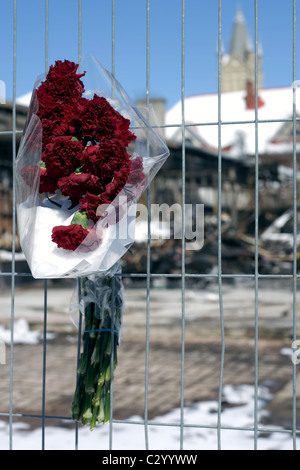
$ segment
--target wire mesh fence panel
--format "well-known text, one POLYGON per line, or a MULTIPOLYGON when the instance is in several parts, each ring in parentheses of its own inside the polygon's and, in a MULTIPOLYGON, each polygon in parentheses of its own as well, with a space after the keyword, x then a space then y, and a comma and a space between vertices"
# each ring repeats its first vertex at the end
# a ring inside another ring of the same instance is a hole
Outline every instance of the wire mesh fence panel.
MULTIPOLYGON (((10 13, 11 97, 6 103, 4 81, 0 80, 0 103, 2 114, 10 111, 9 123, 0 128, 2 158, 0 226, 3 234, 10 219, 11 240, 0 252, 3 340, 0 334, 1 419, 3 448, 138 449, 188 450, 215 449, 296 449, 299 445, 299 423, 297 395, 298 339, 298 198, 299 100, 297 96, 297 0, 284 1, 280 7, 287 15, 290 39, 290 84, 279 92, 263 88, 260 33, 267 24, 262 1, 251 1, 252 45, 241 12, 237 9, 229 54, 224 54, 224 39, 227 35, 228 2, 213 1, 206 17, 214 27, 215 93, 190 96, 190 82, 192 73, 205 74, 205 64, 197 71, 205 39, 191 65, 192 43, 199 33, 194 17, 206 8, 206 1, 197 7, 192 0, 175 0, 174 10, 160 16, 163 1, 149 0, 127 2, 126 19, 119 0, 96 2, 93 11, 87 1, 72 2, 70 25, 72 48, 61 46, 63 52, 71 50, 81 69, 83 53, 92 43, 104 55, 107 66, 114 76, 127 67, 128 75, 137 73, 138 89, 134 97, 149 109, 152 104, 158 113, 155 127, 170 148, 170 158, 141 198, 147 214, 137 220, 143 236, 122 259, 125 306, 117 366, 111 384, 110 397, 111 415, 108 423, 99 427, 92 433, 72 419, 70 412, 81 346, 82 322, 77 302, 80 283, 75 279, 34 280, 19 247, 16 214, 16 182, 13 172, 27 111, 18 101, 17 86, 26 65, 19 60, 19 34, 22 6, 17 0, 12 0, 10 13), (166 113, 162 99, 154 98, 153 78, 175 68, 177 73, 163 80, 164 85, 176 88, 177 103, 166 113), (162 33, 168 17, 176 34, 175 43, 162 33), (157 225, 162 229, 169 223, 168 237, 157 233, 157 225), (129 66, 130 40, 134 43, 134 56, 129 66), (94 23, 100 16, 106 35, 94 23), (128 23, 128 39, 124 38, 123 22, 128 23), (10 183, 5 183, 5 173, 12 175, 10 183), (161 59, 162 51, 171 55, 161 59)), ((54 36, 63 32, 57 1, 39 2, 39 23, 43 25, 39 38, 44 46, 40 59, 46 74, 58 48, 54 46, 54 36)))

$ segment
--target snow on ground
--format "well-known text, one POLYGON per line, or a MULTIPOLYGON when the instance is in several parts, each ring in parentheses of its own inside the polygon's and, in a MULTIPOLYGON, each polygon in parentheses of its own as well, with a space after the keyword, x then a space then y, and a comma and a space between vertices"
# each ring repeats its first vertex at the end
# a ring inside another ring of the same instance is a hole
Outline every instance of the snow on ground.
MULTIPOLYGON (((28 323, 25 319, 20 319, 15 322, 14 331, 14 344, 38 344, 41 338, 41 333, 37 331, 30 331, 28 323)), ((0 340, 6 344, 10 344, 11 340, 11 330, 6 328, 2 325, 0 325, 0 340)))
MULTIPOLYGON (((14 344, 38 344, 42 338, 43 334, 38 331, 31 330, 28 323, 26 319, 21 318, 15 322, 14 327, 14 344)), ((11 330, 6 328, 2 325, 0 325, 0 342, 7 344, 11 344, 11 330)), ((54 337, 54 334, 47 333, 47 338, 50 339, 54 337)))
MULTIPOLYGON (((226 385, 223 389, 223 403, 226 404, 221 414, 221 448, 225 450, 254 450, 254 387, 247 385, 230 386, 226 385)), ((205 401, 184 409, 184 450, 218 450, 218 403, 214 401, 205 401)), ((180 450, 180 409, 175 409, 165 415, 156 417, 154 421, 149 421, 148 431, 149 441, 149 450, 180 450)), ((145 434, 143 420, 138 416, 133 416, 125 423, 113 423, 112 432, 112 450, 145 450, 145 434)), ((18 422, 13 424, 12 442, 14 450, 42 450, 42 428, 30 429, 28 424, 18 422)), ((92 432, 87 428, 79 427, 78 450, 109 450, 109 442, 110 424, 98 427, 92 432)), ((75 430, 57 426, 45 426, 45 450, 75 450, 75 430)), ((291 433, 286 432, 281 428, 272 426, 273 432, 258 432, 258 450, 293 450, 293 439, 291 433)), ((14 343, 20 343, 37 344, 41 339, 41 334, 36 331, 31 331, 26 320, 22 319, 15 322, 14 333, 14 343)), ((267 386, 260 386, 258 392, 258 400, 257 407, 259 420, 268 413, 263 409, 272 397, 267 386)), ((10 424, 0 420, 0 450, 9 450, 10 424)), ((10 330, 0 326, 0 341, 9 344, 11 337, 10 330)), ((291 354, 292 350, 283 349, 282 354, 291 354)), ((297 438, 297 448, 300 448, 300 438, 297 438)), ((263 425, 259 424, 259 429, 264 430, 263 425)))
MULTIPOLYGON (((226 450, 254 450, 254 433, 246 429, 253 429, 254 417, 254 387, 246 385, 224 387, 224 399, 230 406, 224 409, 221 415, 221 424, 223 428, 221 434, 221 449, 226 450)), ((207 401, 198 403, 184 410, 184 450, 218 450, 218 442, 216 425, 218 421, 218 403, 214 401, 207 401)), ((149 450, 180 450, 180 410, 176 409, 163 416, 159 416, 155 420, 158 425, 149 425, 149 450), (171 426, 166 424, 176 424, 171 426)), ((112 450, 145 450, 145 435, 143 422, 140 417, 133 416, 127 423, 113 423, 112 432, 112 450)), ((78 450, 109 450, 109 438, 110 424, 97 427, 94 431, 80 427, 79 431, 78 450)), ((13 450, 42 450, 42 429, 29 430, 25 423, 15 423, 13 427, 13 450)), ((74 430, 54 426, 45 428, 45 450, 75 450, 75 434, 74 430)), ((272 427, 273 433, 258 433, 258 450, 293 450, 293 441, 291 433, 281 432, 281 428, 272 427)), ((0 450, 9 450, 9 424, 0 421, 0 450)), ((259 416, 264 414, 264 406, 271 397, 267 387, 260 387, 259 392, 258 406, 259 416)), ((300 446, 299 438, 296 445, 300 446)), ((259 425, 260 430, 263 425, 259 425)))

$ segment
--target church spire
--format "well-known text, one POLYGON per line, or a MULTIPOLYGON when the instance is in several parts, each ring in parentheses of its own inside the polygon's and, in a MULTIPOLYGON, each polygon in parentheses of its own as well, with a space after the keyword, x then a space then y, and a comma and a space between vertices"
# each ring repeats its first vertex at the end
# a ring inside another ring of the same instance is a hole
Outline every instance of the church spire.
MULTIPOLYGON (((222 66, 222 81, 221 86, 222 92, 244 90, 246 91, 249 84, 254 84, 255 80, 255 54, 244 16, 240 7, 238 6, 233 23, 233 27, 230 42, 230 47, 228 53, 223 55, 222 66)), ((257 66, 258 78, 258 87, 261 88, 263 79, 262 72, 262 52, 260 47, 258 54, 258 62, 257 66)))
POLYGON ((229 52, 230 56, 239 58, 241 60, 245 60, 247 54, 252 52, 253 48, 248 31, 246 27, 244 15, 238 7, 234 22, 233 30, 230 43, 230 50, 229 52))

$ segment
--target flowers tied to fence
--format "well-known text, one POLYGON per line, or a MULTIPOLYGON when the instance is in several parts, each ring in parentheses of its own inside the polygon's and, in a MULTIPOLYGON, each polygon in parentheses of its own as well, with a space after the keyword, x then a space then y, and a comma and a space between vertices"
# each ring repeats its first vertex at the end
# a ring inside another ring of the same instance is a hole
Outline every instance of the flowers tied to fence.
POLYGON ((26 123, 16 162, 17 212, 20 243, 34 278, 59 278, 72 277, 78 279, 78 304, 84 317, 83 348, 78 367, 78 379, 72 407, 73 418, 94 428, 97 422, 106 422, 110 416, 110 395, 111 373, 116 365, 123 306, 120 259, 134 241, 132 235, 121 239, 116 236, 118 224, 125 218, 134 225, 136 203, 170 153, 149 123, 135 107, 131 105, 126 93, 112 75, 108 73, 94 57, 89 57, 86 68, 82 73, 78 71, 78 64, 68 60, 58 61, 51 65, 46 76, 38 81, 34 89, 26 123), (96 81, 83 83, 90 76, 96 81), (112 212, 118 217, 109 217, 112 212))

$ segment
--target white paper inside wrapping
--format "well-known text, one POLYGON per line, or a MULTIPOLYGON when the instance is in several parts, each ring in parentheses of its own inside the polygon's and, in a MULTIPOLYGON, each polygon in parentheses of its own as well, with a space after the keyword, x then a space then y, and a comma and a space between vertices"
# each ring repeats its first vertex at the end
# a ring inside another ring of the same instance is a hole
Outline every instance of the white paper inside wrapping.
MULTIPOLYGON (((73 217, 74 210, 70 215, 70 211, 48 207, 39 204, 36 208, 35 219, 35 225, 23 240, 22 248, 25 255, 34 278, 48 278, 75 277, 89 274, 93 272, 107 272, 125 253, 134 240, 136 205, 129 206, 127 217, 126 215, 116 224, 107 225, 104 219, 97 224, 97 231, 101 232, 101 242, 95 250, 83 252, 82 248, 74 251, 66 250, 62 248, 58 248, 51 238, 53 227, 60 225, 69 225, 73 217), (115 235, 121 232, 121 237, 115 235)), ((32 200, 29 198, 18 207, 18 217, 20 226, 25 226, 32 213, 32 200)))

